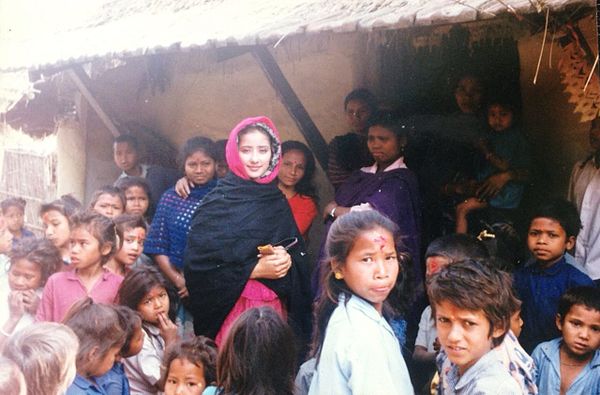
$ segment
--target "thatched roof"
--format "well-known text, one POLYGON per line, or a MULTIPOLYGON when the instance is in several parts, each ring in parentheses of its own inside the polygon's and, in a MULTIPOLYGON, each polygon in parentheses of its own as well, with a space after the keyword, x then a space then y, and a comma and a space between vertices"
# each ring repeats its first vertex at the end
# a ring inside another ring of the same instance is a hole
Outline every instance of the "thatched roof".
POLYGON ((61 0, 44 1, 32 0, 0 0, 0 72, 61 66, 73 62, 84 62, 103 57, 121 57, 156 53, 170 50, 239 45, 274 43, 286 36, 331 31, 369 31, 381 28, 392 29, 448 23, 458 23, 490 18, 507 13, 523 14, 540 12, 543 7, 556 12, 570 6, 595 6, 592 0, 173 0, 87 0, 83 1, 61 0))

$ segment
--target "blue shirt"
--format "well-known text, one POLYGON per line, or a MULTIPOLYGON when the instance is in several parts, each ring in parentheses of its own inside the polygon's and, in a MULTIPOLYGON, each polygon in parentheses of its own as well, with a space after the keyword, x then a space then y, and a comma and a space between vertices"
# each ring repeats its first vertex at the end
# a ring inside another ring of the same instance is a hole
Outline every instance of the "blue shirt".
MULTIPOLYGON (((553 340, 543 343, 536 347, 532 355, 537 368, 537 384, 540 394, 546 394, 551 395, 560 393, 561 378, 560 377, 560 346, 562 342, 562 338, 558 338, 553 340)), ((592 394, 600 394, 600 351, 597 350, 589 363, 583 369, 575 379, 567 390, 566 395, 592 394)))
POLYGON ((126 395, 130 394, 129 382, 125 374, 124 365, 122 362, 115 362, 112 368, 107 373, 100 377, 96 378, 96 382, 110 395, 120 395, 118 394, 126 395))
POLYGON ((216 181, 212 180, 204 185, 192 188, 189 196, 185 199, 176 194, 174 188, 168 189, 163 195, 160 200, 144 245, 144 253, 148 254, 165 255, 169 257, 170 263, 180 269, 183 269, 183 255, 187 242, 187 238, 190 228, 192 218, 203 197, 216 186, 216 181))
POLYGON ((565 261, 564 255, 559 261, 550 267, 543 269, 537 261, 514 272, 514 287, 522 301, 521 314, 524 324, 519 340, 524 349, 529 353, 539 344, 560 336, 560 332, 556 329, 555 321, 560 297, 569 289, 576 286, 594 286, 593 281, 585 274, 565 261))
POLYGON ((73 382, 67 390, 66 395, 109 395, 101 386, 97 385, 77 374, 73 382))

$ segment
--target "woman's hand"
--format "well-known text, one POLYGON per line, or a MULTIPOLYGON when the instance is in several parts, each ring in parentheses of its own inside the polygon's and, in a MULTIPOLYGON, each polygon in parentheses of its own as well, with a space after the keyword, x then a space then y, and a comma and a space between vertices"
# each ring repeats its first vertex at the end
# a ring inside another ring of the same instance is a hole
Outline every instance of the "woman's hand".
POLYGON ((178 329, 176 325, 169 319, 170 318, 161 312, 158 316, 158 325, 160 336, 164 339, 166 346, 178 340, 178 329))
POLYGON ((257 264, 251 274, 250 279, 256 279, 260 278, 265 279, 277 279, 285 276, 290 268, 292 263, 291 257, 285 249, 281 246, 274 247, 275 253, 270 255, 260 256, 257 264))
POLYGON ((184 176, 177 181, 175 185, 175 192, 181 197, 185 199, 189 196, 191 190, 195 185, 194 183, 190 181, 184 176))

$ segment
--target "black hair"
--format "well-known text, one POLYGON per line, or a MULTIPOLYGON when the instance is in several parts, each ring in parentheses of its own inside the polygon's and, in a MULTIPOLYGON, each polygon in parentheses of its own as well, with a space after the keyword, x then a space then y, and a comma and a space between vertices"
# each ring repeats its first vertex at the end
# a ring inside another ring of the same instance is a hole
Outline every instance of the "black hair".
POLYGON ((142 327, 142 319, 138 312, 134 310, 127 306, 121 305, 115 305, 114 308, 118 316, 120 328, 124 331, 125 335, 125 341, 121 349, 121 355, 127 355, 128 352, 131 345, 131 342, 138 328, 141 329, 142 327))
POLYGON ((71 231, 78 228, 85 228, 98 242, 99 248, 106 244, 110 245, 111 249, 107 255, 103 255, 101 259, 102 264, 106 263, 117 250, 118 244, 116 229, 114 223, 111 219, 91 210, 87 210, 76 214, 72 217, 72 222, 71 231))
POLYGON ((451 262, 455 262, 467 259, 473 259, 477 260, 489 258, 489 253, 485 245, 474 236, 467 234, 450 234, 434 239, 428 246, 425 254, 425 258, 437 256, 442 256, 448 258, 451 262))
POLYGON ((42 204, 40 210, 40 216, 42 216, 46 213, 50 211, 56 211, 60 213, 68 219, 70 225, 71 223, 71 217, 83 208, 82 203, 70 194, 65 194, 67 195, 63 195, 58 199, 48 203, 42 204))
POLYGON ((354 100, 355 101, 361 101, 365 103, 369 108, 372 113, 376 111, 378 106, 378 101, 375 95, 369 90, 365 88, 359 88, 354 90, 353 90, 345 97, 344 102, 344 110, 346 109, 349 102, 354 100))
POLYGON ((557 312, 560 316, 560 320, 564 323, 564 319, 574 305, 582 305, 590 309, 600 312, 600 289, 594 286, 579 286, 568 289, 560 298, 557 312))
POLYGON ((118 179, 115 183, 115 187, 116 187, 125 193, 129 188, 134 187, 139 187, 143 189, 148 197, 149 201, 151 199, 151 195, 150 186, 148 182, 145 178, 141 177, 131 176, 125 176, 127 177, 122 177, 118 179))
POLYGON ((567 238, 572 237, 577 237, 582 225, 580 219, 577 209, 573 203, 561 198, 552 198, 542 202, 532 213, 530 217, 529 224, 536 218, 548 218, 557 221, 564 230, 565 230, 567 238))
POLYGON ((185 170, 185 162, 188 157, 192 155, 196 152, 201 151, 212 159, 216 162, 217 158, 215 144, 211 139, 205 137, 197 136, 191 138, 187 140, 181 148, 178 156, 177 161, 183 172, 185 170))
POLYGON ((41 277, 41 285, 43 286, 51 275, 59 271, 62 267, 63 263, 60 251, 48 239, 29 238, 25 238, 15 245, 10 253, 10 263, 11 267, 18 261, 23 259, 35 264, 40 269, 41 277))
POLYGON ((2 201, 0 204, 1 209, 4 214, 8 208, 12 207, 16 207, 20 209, 22 211, 24 211, 26 206, 26 200, 22 198, 18 197, 11 197, 2 201))
POLYGON ((211 339, 204 336, 196 336, 189 339, 178 341, 166 349, 163 359, 163 363, 162 370, 163 370, 161 382, 166 382, 171 364, 175 359, 184 359, 202 368, 204 373, 204 379, 207 386, 215 384, 217 379, 216 369, 218 352, 216 343, 211 339))
POLYGON ((91 198, 90 203, 88 208, 93 209, 99 198, 103 195, 115 196, 118 197, 122 204, 123 210, 124 212, 126 205, 126 199, 123 191, 119 188, 115 186, 111 185, 105 185, 96 190, 93 194, 91 198))
POLYGON ((318 196, 314 182, 314 175, 316 167, 313 153, 304 143, 293 140, 282 142, 282 157, 287 152, 293 150, 297 150, 303 153, 306 163, 304 175, 302 179, 296 184, 295 189, 299 194, 308 196, 312 198, 318 203, 318 196))
POLYGON ((127 143, 132 148, 136 151, 139 152, 140 146, 139 139, 138 141, 137 137, 131 134, 123 134, 114 138, 113 143, 113 144, 122 143, 127 143))

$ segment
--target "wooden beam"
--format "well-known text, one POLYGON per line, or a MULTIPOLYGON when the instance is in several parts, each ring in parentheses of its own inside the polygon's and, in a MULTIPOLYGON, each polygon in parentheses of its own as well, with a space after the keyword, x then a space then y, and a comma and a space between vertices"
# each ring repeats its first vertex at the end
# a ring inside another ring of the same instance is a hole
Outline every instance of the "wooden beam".
POLYGON ((321 166, 325 171, 327 168, 327 162, 328 156, 327 145, 320 132, 282 72, 273 56, 265 46, 255 46, 252 52, 275 90, 281 98, 284 105, 293 118, 321 166))
POLYGON ((91 86, 91 81, 83 69, 80 65, 76 65, 66 71, 90 106, 96 113, 100 119, 114 137, 116 137, 122 134, 111 117, 103 108, 94 95, 91 86))

